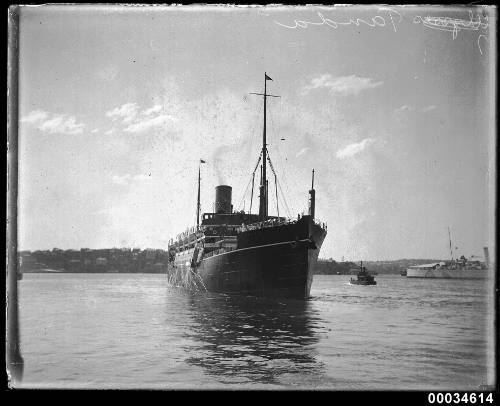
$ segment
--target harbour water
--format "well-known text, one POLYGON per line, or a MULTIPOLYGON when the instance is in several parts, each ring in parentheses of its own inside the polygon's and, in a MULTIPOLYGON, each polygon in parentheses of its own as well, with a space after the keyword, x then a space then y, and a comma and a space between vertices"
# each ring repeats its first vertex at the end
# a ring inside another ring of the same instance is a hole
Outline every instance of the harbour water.
POLYGON ((259 389, 404 390, 472 390, 494 382, 493 297, 492 280, 439 280, 409 279, 396 275, 377 275, 377 286, 349 286, 350 275, 315 275, 309 302, 274 300, 203 293, 192 294, 167 286, 165 274, 67 274, 25 274, 19 286, 21 350, 25 363, 22 387, 48 388, 259 389))

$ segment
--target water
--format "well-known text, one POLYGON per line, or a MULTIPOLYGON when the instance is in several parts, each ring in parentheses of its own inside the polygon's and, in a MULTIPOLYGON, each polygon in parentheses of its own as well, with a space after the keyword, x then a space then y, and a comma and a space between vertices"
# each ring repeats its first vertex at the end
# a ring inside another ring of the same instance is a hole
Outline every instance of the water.
POLYGON ((487 281, 429 280, 409 279, 399 276, 377 275, 377 286, 348 285, 349 276, 315 276, 309 302, 274 300, 216 294, 190 294, 167 286, 165 274, 26 274, 19 283, 21 348, 25 364, 22 386, 42 388, 110 388, 201 389, 205 388, 250 389, 292 389, 297 388, 347 390, 385 389, 472 390, 493 381, 494 344, 488 337, 493 336, 493 292, 487 281))

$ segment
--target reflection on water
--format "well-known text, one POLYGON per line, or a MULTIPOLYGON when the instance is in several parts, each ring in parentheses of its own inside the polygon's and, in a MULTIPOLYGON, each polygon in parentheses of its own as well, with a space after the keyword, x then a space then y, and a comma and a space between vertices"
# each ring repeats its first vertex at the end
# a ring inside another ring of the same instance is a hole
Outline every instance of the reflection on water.
POLYGON ((205 373, 223 379, 224 383, 228 383, 227 377, 232 375, 235 383, 250 382, 268 384, 279 384, 283 375, 300 375, 301 379, 307 374, 319 379, 324 372, 323 364, 316 360, 315 346, 320 338, 322 322, 317 313, 309 302, 290 300, 274 300, 262 298, 214 294, 190 295, 189 303, 194 324, 187 336, 199 344, 194 348, 185 349, 189 352, 186 362, 203 368, 205 373))
POLYGON ((204 293, 195 296, 167 286, 165 275, 143 274, 26 274, 20 286, 20 311, 21 349, 25 363, 23 387, 104 388, 170 388, 181 389, 218 388, 243 389, 254 388, 275 389, 290 388, 352 390, 408 389, 427 390, 476 390, 481 385, 495 384, 494 312, 495 294, 493 287, 482 281, 422 280, 380 275, 376 286, 357 286, 348 284, 349 276, 315 276, 310 301, 290 301, 204 293))

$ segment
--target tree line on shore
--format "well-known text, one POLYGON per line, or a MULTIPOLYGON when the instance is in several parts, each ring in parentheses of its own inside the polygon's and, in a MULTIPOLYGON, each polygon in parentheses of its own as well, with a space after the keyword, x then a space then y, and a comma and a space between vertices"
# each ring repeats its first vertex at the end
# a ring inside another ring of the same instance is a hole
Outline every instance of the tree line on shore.
MULTIPOLYGON (((168 251, 160 249, 120 248, 102 249, 93 249, 83 248, 79 250, 63 250, 55 248, 51 250, 23 251, 18 252, 18 262, 20 271, 24 273, 53 271, 60 272, 82 272, 141 273, 162 273, 166 272, 168 260, 168 251)), ((390 261, 362 261, 367 271, 376 274, 398 274, 410 266, 439 261, 434 259, 403 259, 390 261)), ((331 259, 319 259, 315 267, 314 273, 329 275, 356 274, 360 269, 360 262, 345 261, 339 262, 331 259)))
POLYGON ((20 271, 24 273, 37 272, 72 272, 76 273, 80 272, 101 273, 105 272, 116 273, 165 273, 168 260, 168 254, 166 250, 156 249, 121 248, 101 249, 93 249, 83 248, 79 250, 63 250, 55 248, 51 250, 25 251, 20 251, 18 255, 18 262, 20 271))

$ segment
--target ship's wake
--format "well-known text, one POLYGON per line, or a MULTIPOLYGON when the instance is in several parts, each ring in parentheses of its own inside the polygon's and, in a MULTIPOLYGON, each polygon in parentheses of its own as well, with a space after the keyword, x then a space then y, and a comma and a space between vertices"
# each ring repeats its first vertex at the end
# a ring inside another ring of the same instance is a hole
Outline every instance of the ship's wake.
POLYGON ((169 270, 167 277, 167 281, 170 286, 193 292, 206 292, 207 289, 201 277, 195 272, 191 269, 186 270, 181 268, 174 267, 169 270))

